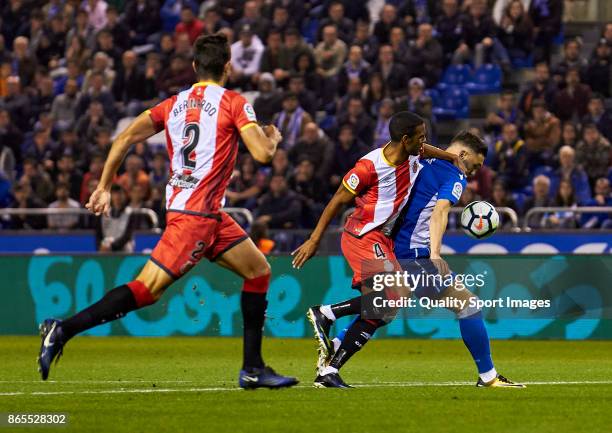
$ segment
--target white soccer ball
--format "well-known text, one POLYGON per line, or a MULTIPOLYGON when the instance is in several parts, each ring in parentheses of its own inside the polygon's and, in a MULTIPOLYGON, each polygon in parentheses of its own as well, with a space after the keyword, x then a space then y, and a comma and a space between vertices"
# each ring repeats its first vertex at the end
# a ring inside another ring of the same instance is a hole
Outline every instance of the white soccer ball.
POLYGON ((477 239, 483 239, 492 235, 497 230, 499 223, 499 215, 493 206, 489 203, 485 201, 474 201, 466 206, 462 212, 461 217, 461 225, 466 234, 477 239))

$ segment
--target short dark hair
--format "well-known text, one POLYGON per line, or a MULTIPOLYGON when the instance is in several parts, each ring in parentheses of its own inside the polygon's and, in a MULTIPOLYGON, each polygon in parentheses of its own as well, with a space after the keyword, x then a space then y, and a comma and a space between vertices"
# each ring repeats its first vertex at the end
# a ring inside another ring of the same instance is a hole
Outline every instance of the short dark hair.
POLYGON ((400 111, 392 116, 389 126, 390 137, 392 141, 399 142, 404 135, 413 136, 417 127, 424 124, 424 119, 412 112, 406 111, 400 111))
POLYGON ((227 37, 224 34, 218 33, 217 34, 198 37, 194 44, 194 60, 197 74, 199 78, 210 78, 218 80, 222 77, 225 66, 230 59, 231 55, 227 37))
POLYGON ((463 130, 453 137, 450 144, 460 143, 474 151, 476 154, 480 154, 486 157, 488 153, 488 147, 484 141, 477 135, 470 132, 466 130, 463 130))

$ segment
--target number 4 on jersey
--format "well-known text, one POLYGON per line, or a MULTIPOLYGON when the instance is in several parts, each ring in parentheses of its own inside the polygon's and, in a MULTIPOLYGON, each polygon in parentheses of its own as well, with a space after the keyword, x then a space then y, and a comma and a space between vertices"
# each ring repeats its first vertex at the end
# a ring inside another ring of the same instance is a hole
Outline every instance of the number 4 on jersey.
POLYGON ((383 250, 379 243, 375 243, 373 246, 374 252, 376 259, 381 259, 386 258, 385 252, 383 250))
POLYGON ((184 144, 181 150, 182 155, 183 159, 183 168, 192 170, 196 168, 196 161, 193 153, 199 141, 200 132, 199 123, 190 123, 185 125, 183 132, 183 138, 184 144))

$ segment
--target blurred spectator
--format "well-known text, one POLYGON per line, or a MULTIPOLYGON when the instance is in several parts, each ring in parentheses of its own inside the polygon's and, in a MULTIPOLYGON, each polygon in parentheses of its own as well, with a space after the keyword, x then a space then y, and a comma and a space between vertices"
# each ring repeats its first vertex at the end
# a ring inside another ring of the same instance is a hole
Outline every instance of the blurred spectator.
POLYGON ((235 42, 231 45, 231 53, 232 73, 229 81, 234 85, 244 89, 242 90, 251 89, 253 85, 252 80, 259 70, 262 55, 264 50, 264 46, 258 36, 254 35, 252 28, 248 25, 244 25, 241 29, 239 35, 239 40, 235 42))
POLYGON ((190 43, 193 44, 197 38, 197 37, 201 35, 204 29, 204 23, 197 18, 194 11, 190 5, 184 4, 181 10, 180 15, 180 22, 176 25, 175 32, 176 35, 183 33, 188 34, 190 43))
MULTIPOLYGON (((21 161, 21 145, 23 140, 23 136, 21 132, 12 121, 11 116, 8 110, 0 106, 0 147, 10 149, 13 156, 19 164, 21 161)), ((12 175, 8 177, 12 179, 12 175)), ((6 176, 9 173, 5 173, 6 176)))
POLYGON ((462 29, 461 20, 462 16, 459 10, 458 0, 442 0, 442 13, 437 19, 435 25, 436 32, 444 53, 445 64, 449 63, 453 55, 459 46, 462 35, 462 29))
POLYGON ((372 149, 381 147, 390 141, 389 124, 394 112, 394 104, 393 100, 389 98, 385 98, 381 103, 379 109, 379 114, 375 124, 373 140, 372 149))
POLYGON ((408 56, 408 46, 406 37, 406 33, 402 27, 398 25, 392 28, 390 32, 389 40, 389 44, 392 48, 394 55, 396 61, 403 64, 404 66, 408 66, 408 63, 412 60, 408 56))
POLYGON ((561 138, 558 148, 565 145, 575 148, 577 144, 578 140, 578 128, 576 124, 571 122, 566 122, 563 124, 561 138))
POLYGON ((94 100, 89 105, 87 112, 79 118, 76 124, 76 131, 80 139, 89 142, 93 142, 95 137, 96 130, 102 128, 108 129, 112 128, 112 123, 109 118, 105 116, 102 104, 99 102, 94 100))
POLYGON ((129 35, 131 39, 131 46, 145 44, 155 37, 161 29, 160 6, 157 0, 127 0, 125 5, 124 14, 124 22, 129 30, 129 35))
MULTIPOLYGON (((553 206, 553 204, 550 192, 550 179, 544 175, 538 175, 532 180, 533 195, 525 200, 523 207, 523 215, 526 215, 529 210, 535 207, 548 207, 553 206)), ((546 216, 541 214, 531 215, 526 222, 529 227, 534 228, 539 228, 543 226, 545 222, 546 216)))
POLYGON ((89 24, 95 31, 99 31, 107 24, 106 11, 109 5, 103 0, 84 0, 81 7, 88 15, 89 24))
MULTIPOLYGON (((81 208, 80 204, 77 201, 70 198, 70 186, 64 183, 58 183, 55 190, 56 201, 49 204, 49 209, 77 209, 81 208)), ((78 214, 60 214, 56 215, 47 215, 47 226, 51 229, 72 229, 78 226, 80 218, 78 214)))
POLYGON ((184 56, 177 54, 172 59, 169 68, 162 71, 157 81, 157 87, 162 94, 169 96, 178 92, 192 85, 196 80, 194 71, 191 63, 184 56))
POLYGON ((250 229, 250 237, 261 252, 266 255, 272 253, 275 247, 275 241, 271 238, 266 225, 258 222, 254 222, 250 229))
MULTIPOLYGON (((321 95, 323 79, 317 72, 316 61, 313 54, 309 51, 305 51, 299 53, 294 60, 294 65, 292 71, 292 76, 302 76, 305 86, 316 95, 321 95)), ((336 92, 334 92, 327 96, 326 99, 332 99, 336 92)))
MULTIPOLYGON (((76 109, 78 113, 83 113, 92 102, 97 101, 102 105, 104 112, 108 117, 114 117, 115 112, 114 99, 110 89, 110 84, 105 84, 107 83, 102 72, 96 71, 88 75, 83 86, 83 90, 79 96, 76 109)), ((112 77, 114 80, 114 71, 112 77)))
POLYGON ((510 123, 506 123, 503 127, 501 137, 495 144, 495 151, 491 168, 496 171, 498 180, 499 179, 512 190, 520 189, 525 186, 529 174, 527 165, 525 143, 519 136, 517 125, 510 123))
POLYGON ((84 63, 89 60, 84 58, 85 54, 90 52, 95 47, 95 33, 93 29, 89 24, 87 11, 86 13, 83 9, 77 11, 73 26, 67 33, 67 42, 66 57, 77 62, 80 66, 84 66, 84 63))
POLYGON ((249 209, 254 209, 258 197, 264 188, 265 179, 258 171, 256 164, 251 155, 247 153, 240 158, 239 167, 235 170, 225 195, 228 206, 245 207, 249 209))
POLYGON ((600 41, 594 51, 588 66, 584 74, 584 81, 589 84, 594 92, 600 93, 606 97, 611 97, 611 80, 610 76, 612 72, 611 62, 612 54, 612 47, 604 41, 600 41))
MULTIPOLYGON (((246 25, 250 26, 255 34, 262 40, 266 40, 269 36, 269 28, 270 24, 269 20, 261 15, 259 6, 257 1, 249 0, 244 3, 243 14, 241 18, 233 25, 234 33, 239 34, 241 28, 246 25)), ((279 34, 281 33, 276 29, 272 32, 279 34)))
POLYGON ((486 122, 484 126, 484 130, 495 135, 496 137, 501 133, 503 125, 507 123, 512 123, 517 125, 521 125, 522 119, 521 114, 517 108, 516 98, 514 92, 505 89, 501 94, 497 102, 498 111, 489 113, 486 119, 486 122))
POLYGON ((132 236, 135 222, 134 215, 131 208, 127 206, 127 202, 124 190, 118 185, 111 186, 111 199, 109 216, 104 215, 96 218, 96 238, 98 250, 102 252, 120 251, 127 252, 133 252, 134 246, 134 242, 132 236))
POLYGON ((264 224, 271 229, 294 228, 297 226, 296 222, 299 221, 302 213, 302 205, 301 201, 295 192, 288 189, 287 179, 281 175, 276 174, 271 177, 269 188, 269 192, 265 193, 260 199, 255 214, 257 223, 264 224))
POLYGON ((115 45, 113 37, 111 32, 107 30, 103 30, 98 32, 96 36, 97 43, 96 48, 96 52, 101 52, 107 55, 110 60, 110 64, 112 68, 116 68, 120 65, 122 51, 118 49, 115 45))
POLYGON ((35 130, 32 136, 23 143, 23 153, 25 157, 31 159, 37 163, 43 165, 45 169, 52 170, 54 167, 54 157, 57 146, 51 137, 50 130, 40 128, 35 130))
POLYGON ((363 57, 363 49, 358 45, 352 45, 349 50, 348 57, 346 61, 340 70, 338 78, 338 94, 341 95, 345 94, 347 90, 349 80, 357 78, 363 83, 367 82, 369 74, 370 65, 363 57))
POLYGON ((575 194, 577 202, 581 204, 588 202, 591 197, 591 190, 589 184, 587 175, 583 169, 576 164, 575 159, 575 150, 568 146, 565 146, 559 149, 559 168, 551 177, 551 193, 557 194, 563 180, 570 182, 572 189, 572 194, 575 194))
POLYGON ((76 112, 78 97, 78 85, 75 79, 69 79, 66 83, 63 93, 56 96, 53 101, 51 108, 51 115, 55 125, 59 131, 73 128, 76 121, 76 112))
POLYGON ((507 50, 511 59, 526 59, 531 54, 533 47, 533 25, 529 16, 526 12, 524 5, 525 2, 521 0, 512 0, 507 5, 499 23, 499 37, 500 41, 507 50))
POLYGON ((390 32, 393 27, 400 25, 399 20, 397 16, 397 8, 392 4, 387 3, 382 7, 380 15, 380 19, 375 25, 373 34, 377 39, 379 44, 388 44, 389 40, 390 32))
POLYGON ((355 164, 357 161, 369 151, 369 147, 354 135, 353 127, 349 124, 342 124, 340 128, 334 151, 330 173, 330 182, 331 190, 335 191, 340 184, 343 177, 355 164))
POLYGON ((584 72, 588 63, 581 53, 582 47, 582 42, 577 39, 570 39, 564 43, 563 58, 553 69, 553 77, 558 84, 563 83, 569 70, 572 69, 576 69, 580 75, 584 72))
POLYGON ((302 160, 307 159, 311 161, 317 168, 317 174, 321 179, 325 179, 331 167, 333 154, 333 145, 321 130, 315 122, 309 122, 304 127, 303 135, 299 139, 295 145, 288 152, 289 161, 296 167, 302 160))
POLYGON ((420 77, 424 79, 428 87, 433 87, 441 77, 444 55, 441 44, 433 37, 433 29, 432 24, 424 23, 419 25, 418 29, 417 38, 411 43, 407 53, 408 58, 407 65, 411 76, 420 77))
POLYGON ((394 60, 393 50, 390 45, 382 45, 379 49, 378 61, 372 70, 373 73, 380 74, 389 92, 389 96, 394 97, 400 96, 405 91, 408 75, 405 67, 394 60))
POLYGON ((54 192, 53 185, 50 176, 47 171, 33 159, 28 158, 23 161, 23 173, 18 183, 23 186, 27 184, 30 188, 28 195, 43 204, 47 204, 52 200, 54 192))
MULTIPOLYGON (((612 206, 612 196, 610 192, 610 182, 607 178, 603 177, 596 180, 594 188, 594 198, 585 204, 587 206, 591 206, 608 207, 612 206)), ((602 213, 595 214, 583 214, 580 223, 581 227, 590 229, 595 228, 610 228, 612 225, 612 213, 602 213)))
POLYGON ((89 167, 89 171, 84 174, 82 183, 81 187, 80 198, 79 202, 83 205, 86 203, 97 185, 97 181, 100 179, 104 165, 105 160, 104 156, 97 154, 93 154, 90 160, 89 167))
POLYGON ((578 69, 571 67, 567 70, 566 77, 566 87, 558 93, 555 99, 555 114, 563 121, 569 120, 578 121, 587 114, 588 103, 591 96, 591 91, 589 86, 580 82, 580 77, 578 69))
POLYGON ((282 40, 282 34, 277 31, 270 31, 267 38, 266 47, 261 58, 261 62, 259 72, 266 72, 271 73, 276 80, 284 84, 290 73, 290 71, 293 65, 293 57, 289 50, 284 47, 282 40))
POLYGON ((314 53, 316 60, 318 73, 325 78, 329 78, 337 76, 345 60, 347 52, 347 47, 345 42, 338 38, 338 31, 336 25, 329 24, 322 28, 322 41, 316 47, 314 53))
POLYGON ((16 76, 10 76, 7 81, 7 94, 5 98, 3 98, 3 108, 8 111, 11 119, 12 119, 19 130, 24 131, 28 130, 30 125, 30 118, 31 110, 29 98, 22 92, 22 88, 20 78, 16 76))
MULTIPOLYGON (((345 8, 341 1, 333 1, 329 4, 327 17, 321 20, 320 27, 322 29, 331 24, 335 25, 338 31, 338 37, 347 44, 350 44, 354 33, 354 25, 353 21, 345 16, 345 8)), ((322 39, 322 34, 319 34, 319 40, 322 39)))
POLYGON ((372 143, 374 128, 374 123, 372 119, 365 111, 363 102, 360 97, 352 97, 349 101, 346 112, 340 113, 337 118, 337 125, 348 124, 352 124, 356 135, 360 137, 360 139, 366 143, 372 143))
POLYGON ((293 93, 289 92, 284 95, 282 104, 283 110, 277 115, 274 123, 281 133, 283 138, 280 145, 287 150, 290 150, 296 143, 298 139, 302 134, 306 124, 312 121, 311 117, 299 104, 298 97, 293 93))
POLYGON ((545 165, 550 163, 552 157, 552 153, 560 139, 561 132, 559 119, 547 110, 542 100, 537 100, 532 103, 531 119, 526 122, 524 128, 525 141, 531 168, 540 165, 545 165))
MULTIPOLYGON (((491 199, 491 204, 496 207, 506 207, 510 208, 514 210, 520 210, 514 200, 510 195, 503 181, 497 179, 493 184, 491 199)), ((500 215, 500 227, 507 227, 511 226, 511 220, 506 220, 500 215)))
POLYGON ((604 100, 601 94, 594 93, 591 97, 588 104, 588 113, 582 119, 582 123, 585 124, 592 123, 596 125, 598 129, 609 141, 612 140, 612 112, 605 109, 604 100))
MULTIPOLYGON (((297 14, 290 14, 288 8, 280 4, 275 7, 273 12, 272 19, 271 28, 272 28, 280 32, 284 32, 293 25, 293 18, 297 18, 297 14)), ((297 12, 299 11, 294 9, 301 9, 297 3, 293 3, 293 12, 297 12)))
POLYGON ((74 156, 70 153, 63 153, 57 161, 57 171, 55 179, 57 185, 61 183, 67 186, 69 197, 76 201, 80 199, 80 192, 82 181, 82 173, 76 166, 74 156))
POLYGON ((112 89, 116 105, 120 112, 127 116, 135 116, 142 112, 142 101, 147 99, 146 88, 146 81, 144 73, 138 68, 138 58, 136 53, 131 50, 123 52, 121 66, 118 70, 112 89))
MULTIPOLYGON (((14 200, 9 206, 9 208, 25 209, 45 207, 45 203, 32 194, 32 190, 30 184, 27 182, 21 182, 13 187, 13 193, 14 200)), ((46 222, 44 216, 38 216, 22 213, 24 214, 13 215, 9 217, 8 227, 12 229, 40 229, 45 228, 46 222)))
MULTIPOLYGON (((572 182, 567 179, 562 179, 558 185, 553 202, 553 206, 557 206, 570 208, 575 208, 577 205, 576 194, 572 182)), ((569 210, 567 211, 556 212, 548 216, 544 224, 548 228, 575 228, 577 224, 577 217, 575 213, 569 210)))
POLYGON ((370 75, 369 82, 363 87, 362 96, 366 111, 371 117, 377 116, 379 106, 383 99, 387 97, 388 95, 386 84, 380 73, 374 73, 370 75))
POLYGON ((355 36, 353 40, 353 44, 362 47, 363 58, 371 64, 375 62, 377 58, 378 54, 378 42, 375 36, 371 35, 369 31, 369 25, 367 22, 359 21, 356 25, 356 29, 355 36))
POLYGON ((152 190, 160 188, 164 191, 168 178, 168 158, 165 152, 157 152, 154 156, 149 176, 151 183, 152 190))
POLYGON ((296 74, 291 76, 289 83, 288 90, 297 96, 299 105, 314 118, 318 106, 316 94, 312 91, 306 88, 305 83, 305 77, 302 75, 296 74))
POLYGON ((137 184, 143 188, 143 192, 145 199, 149 196, 150 190, 150 182, 149 177, 143 169, 143 161, 140 156, 133 154, 127 157, 125 163, 125 173, 119 176, 116 183, 126 191, 130 191, 133 186, 137 184))
POLYGON ((294 175, 290 180, 291 187, 298 195, 302 202, 302 213, 299 221, 299 225, 304 228, 314 228, 321 213, 329 197, 325 188, 321 188, 318 183, 322 180, 319 176, 315 177, 315 164, 311 160, 304 158, 295 167, 294 175))
POLYGON ((469 6, 469 13, 461 17, 461 41, 453 56, 453 63, 464 63, 472 61, 476 68, 486 62, 490 62, 499 63, 504 70, 510 69, 510 61, 507 50, 499 41, 496 37, 496 26, 491 16, 488 12, 485 0, 472 0, 469 6))
POLYGON ((529 14, 534 26, 535 41, 534 46, 534 60, 537 62, 543 61, 549 63, 554 39, 561 31, 563 10, 563 0, 532 0, 529 9, 529 14))
POLYGON ((263 124, 268 124, 272 122, 275 114, 282 109, 282 94, 276 89, 276 81, 271 73, 266 72, 266 73, 261 74, 258 84, 259 88, 259 93, 254 102, 253 107, 257 115, 259 121, 263 124))
POLYGON ((288 178, 289 174, 292 170, 292 167, 289 161, 288 156, 288 152, 284 149, 278 148, 276 152, 273 157, 271 164, 271 168, 269 178, 278 175, 288 178))
POLYGON ((413 77, 408 84, 408 92, 407 96, 396 98, 395 111, 411 111, 416 113, 426 121, 427 130, 429 135, 429 139, 434 139, 435 133, 435 126, 433 122, 432 105, 432 100, 425 92, 425 83, 421 78, 413 77))
POLYGON ((30 40, 24 36, 18 36, 13 43, 13 57, 12 61, 13 65, 13 72, 17 74, 20 80, 21 85, 26 87, 31 85, 33 81, 37 65, 37 59, 31 55, 30 40))
MULTIPOLYGON (((109 6, 106 11, 106 15, 107 21, 104 30, 109 32, 112 36, 115 45, 122 50, 125 50, 130 48, 129 30, 119 16, 117 8, 113 6, 109 6)), ((174 25, 170 30, 174 30, 174 25)), ((167 0, 172 1, 174 0, 167 0)))
POLYGON ((535 80, 529 84, 526 90, 521 94, 519 106, 521 110, 525 115, 529 115, 531 112, 533 102, 537 100, 542 100, 550 111, 554 106, 555 94, 557 90, 557 86, 551 78, 548 64, 541 62, 535 65, 535 80))
POLYGON ((590 123, 584 126, 582 132, 582 140, 576 145, 576 163, 586 171, 592 186, 596 179, 607 176, 608 167, 611 165, 611 146, 609 141, 601 135, 595 124, 590 123))
POLYGON ((162 30, 166 32, 174 31, 176 27, 181 21, 183 8, 189 7, 195 15, 198 11, 197 3, 193 0, 165 0, 160 12, 160 16, 162 23, 162 30))

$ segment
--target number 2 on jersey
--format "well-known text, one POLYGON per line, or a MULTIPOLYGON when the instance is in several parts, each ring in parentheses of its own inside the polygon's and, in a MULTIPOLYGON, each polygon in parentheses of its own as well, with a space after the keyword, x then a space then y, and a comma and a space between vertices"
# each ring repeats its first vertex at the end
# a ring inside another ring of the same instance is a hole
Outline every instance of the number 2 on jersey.
POLYGON ((190 123, 185 126, 183 133, 183 140, 184 144, 181 150, 182 155, 183 159, 183 168, 190 169, 192 170, 196 168, 196 162, 195 158, 192 158, 192 154, 196 147, 199 140, 200 132, 199 123, 190 123))

